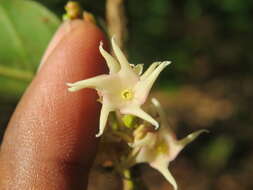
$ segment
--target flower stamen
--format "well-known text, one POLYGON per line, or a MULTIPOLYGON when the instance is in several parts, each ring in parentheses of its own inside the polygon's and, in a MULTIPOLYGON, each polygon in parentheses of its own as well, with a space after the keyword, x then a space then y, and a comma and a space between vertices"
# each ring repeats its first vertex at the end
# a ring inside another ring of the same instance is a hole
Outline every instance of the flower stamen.
POLYGON ((164 154, 168 153, 168 148, 169 148, 166 142, 165 141, 161 141, 158 145, 157 143, 156 150, 158 154, 164 154))
POLYGON ((131 90, 127 89, 125 91, 124 89, 121 93, 121 97, 125 100, 132 100, 133 98, 133 92, 131 90))

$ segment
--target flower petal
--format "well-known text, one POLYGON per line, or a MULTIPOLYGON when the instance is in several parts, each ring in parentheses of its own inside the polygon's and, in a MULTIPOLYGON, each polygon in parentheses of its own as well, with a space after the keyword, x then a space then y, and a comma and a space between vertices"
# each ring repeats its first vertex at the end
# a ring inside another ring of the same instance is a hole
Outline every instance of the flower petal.
POLYGON ((145 137, 132 143, 129 143, 129 146, 133 148, 145 146, 149 146, 147 147, 152 146, 150 147, 154 146, 156 138, 156 135, 152 133, 148 132, 150 133, 147 133, 145 137))
POLYGON ((175 137, 175 133, 174 132, 170 126, 167 119, 166 114, 160 103, 156 98, 152 98, 151 101, 155 107, 155 108, 159 115, 159 119, 161 123, 161 130, 166 130, 166 137, 168 134, 170 139, 175 137))
POLYGON ((106 61, 108 68, 109 66, 110 74, 118 72, 120 70, 120 66, 118 62, 116 61, 114 57, 109 54, 108 52, 103 49, 103 44, 101 41, 100 44, 99 48, 100 52, 106 61))
POLYGON ((174 189, 175 190, 179 189, 178 188, 177 184, 174 178, 168 168, 168 164, 166 163, 161 163, 158 162, 150 164, 151 166, 152 167, 156 169, 165 177, 168 182, 170 182, 174 189))
POLYGON ((155 69, 161 62, 156 62, 152 63, 149 67, 144 73, 141 77, 140 79, 143 80, 147 78, 155 69))
POLYGON ((77 91, 84 88, 99 88, 103 87, 104 82, 107 80, 108 76, 108 75, 103 74, 105 75, 101 75, 87 79, 73 83, 67 83, 67 86, 71 87, 67 89, 70 91, 73 92, 73 91, 77 91))
POLYGON ((149 93, 155 81, 163 69, 171 63, 172 62, 166 61, 164 61, 150 74, 143 80, 139 81, 136 86, 135 88, 136 92, 136 97, 141 100, 145 100, 149 93))
POLYGON ((98 137, 102 135, 105 129, 107 121, 109 114, 112 110, 111 106, 104 104, 102 104, 102 108, 100 114, 100 118, 99 131, 97 135, 96 133, 96 137, 98 137))
POLYGON ((133 64, 129 64, 131 65, 133 70, 136 74, 141 75, 143 71, 143 64, 139 64, 135 65, 133 64))
POLYGON ((178 144, 182 146, 182 148, 197 138, 200 134, 205 132, 207 133, 210 131, 203 129, 201 130, 199 130, 188 135, 184 138, 178 141, 178 144))
POLYGON ((160 102, 155 98, 152 98, 151 101, 155 107, 157 112, 158 112, 159 115, 162 123, 164 124, 162 125, 167 125, 168 123, 166 115, 164 111, 161 106, 160 102))
POLYGON ((135 107, 131 106, 132 107, 128 107, 120 110, 122 112, 120 113, 127 114, 131 114, 136 116, 140 118, 145 120, 155 126, 155 129, 158 129, 159 127, 159 123, 155 120, 148 114, 145 112, 139 107, 135 107))
POLYGON ((130 71, 132 70, 130 65, 124 54, 118 46, 115 41, 114 37, 113 36, 111 41, 113 50, 120 64, 121 68, 121 69, 126 70, 130 70, 130 71))

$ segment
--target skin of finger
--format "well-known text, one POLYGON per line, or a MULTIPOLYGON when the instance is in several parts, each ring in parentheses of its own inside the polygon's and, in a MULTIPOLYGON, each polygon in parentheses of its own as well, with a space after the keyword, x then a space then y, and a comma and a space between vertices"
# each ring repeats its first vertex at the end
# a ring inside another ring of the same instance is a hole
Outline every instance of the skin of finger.
POLYGON ((0 153, 0 189, 59 189, 63 190, 76 189, 84 189, 87 184, 87 176, 95 154, 97 140, 94 135, 97 134, 100 105, 97 101, 97 95, 95 91, 90 89, 86 89, 73 93, 67 92, 66 82, 73 82, 107 72, 107 68, 98 50, 99 43, 102 39, 106 46, 107 42, 102 32, 95 26, 91 23, 77 20, 74 28, 73 26, 60 42, 53 48, 53 52, 48 55, 46 62, 40 70, 19 103, 6 131, 0 153))
POLYGON ((38 71, 47 60, 54 51, 54 50, 60 42, 62 40, 64 40, 64 38, 70 31, 74 29, 74 28, 79 26, 79 22, 74 21, 65 21, 58 29, 54 35, 53 39, 50 42, 42 58, 40 63, 38 71))

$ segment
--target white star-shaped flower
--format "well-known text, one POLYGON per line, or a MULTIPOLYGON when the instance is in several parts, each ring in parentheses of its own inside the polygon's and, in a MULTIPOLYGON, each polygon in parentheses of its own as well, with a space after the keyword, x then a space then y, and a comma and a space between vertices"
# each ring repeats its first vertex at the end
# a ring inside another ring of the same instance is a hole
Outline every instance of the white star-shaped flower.
POLYGON ((96 89, 101 99, 102 103, 102 107, 100 116, 100 120, 99 133, 96 135, 97 137, 102 135, 106 126, 107 119, 110 112, 119 110, 123 114, 129 114, 134 115, 145 120, 149 122, 157 128, 159 127, 159 123, 155 120, 148 114, 141 109, 141 105, 143 105, 155 81, 163 69, 171 63, 169 61, 159 62, 155 62, 142 74, 143 65, 138 65, 134 66, 130 64, 123 53, 115 42, 113 37, 112 39, 112 47, 117 60, 107 52, 103 48, 101 42, 99 48, 100 52, 106 61, 109 68, 109 74, 105 74, 94 77, 77 82, 73 83, 66 83, 70 87, 68 91, 76 91, 85 88, 92 88, 96 89))
POLYGON ((174 133, 170 128, 167 121, 165 114, 161 107, 159 103, 156 99, 152 99, 153 103, 157 109, 160 119, 161 124, 159 130, 155 131, 149 131, 141 126, 134 131, 135 138, 136 136, 134 143, 130 145, 134 148, 133 150, 133 154, 135 157, 135 164, 140 163, 148 163, 152 167, 158 170, 173 186, 175 190, 177 190, 177 184, 175 180, 168 169, 170 161, 173 161, 180 152, 187 144, 191 142, 195 139, 203 132, 208 132, 205 130, 200 130, 190 134, 186 137, 180 140, 177 139, 174 133))

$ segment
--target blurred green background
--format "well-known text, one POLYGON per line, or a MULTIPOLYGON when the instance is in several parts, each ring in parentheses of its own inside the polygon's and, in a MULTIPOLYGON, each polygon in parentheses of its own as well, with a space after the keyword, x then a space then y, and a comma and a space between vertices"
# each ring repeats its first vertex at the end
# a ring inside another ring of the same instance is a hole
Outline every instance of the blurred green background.
MULTIPOLYGON (((145 68, 154 61, 163 60, 170 60, 174 63, 162 73, 153 95, 161 101, 167 111, 170 121, 180 138, 195 129, 206 128, 211 132, 201 137, 185 149, 177 159, 171 165, 171 170, 182 189, 193 190, 253 190, 253 121, 252 103, 253 91, 253 37, 253 0, 137 0, 125 0, 128 35, 126 47, 131 63, 145 63, 145 68)), ((0 1, 0 80, 1 84, 0 93, 0 126, 1 136, 20 96, 31 80, 46 46, 60 22, 66 1, 60 0, 38 0, 39 4, 29 3, 18 0, 0 1)), ((151 190, 171 188, 158 173, 152 171, 144 166, 138 169, 148 171, 142 176, 151 190)), ((91 12, 101 19, 105 18, 105 0, 83 0, 79 1, 87 11, 91 12)), ((90 189, 100 189, 92 186, 92 179, 90 189)))

